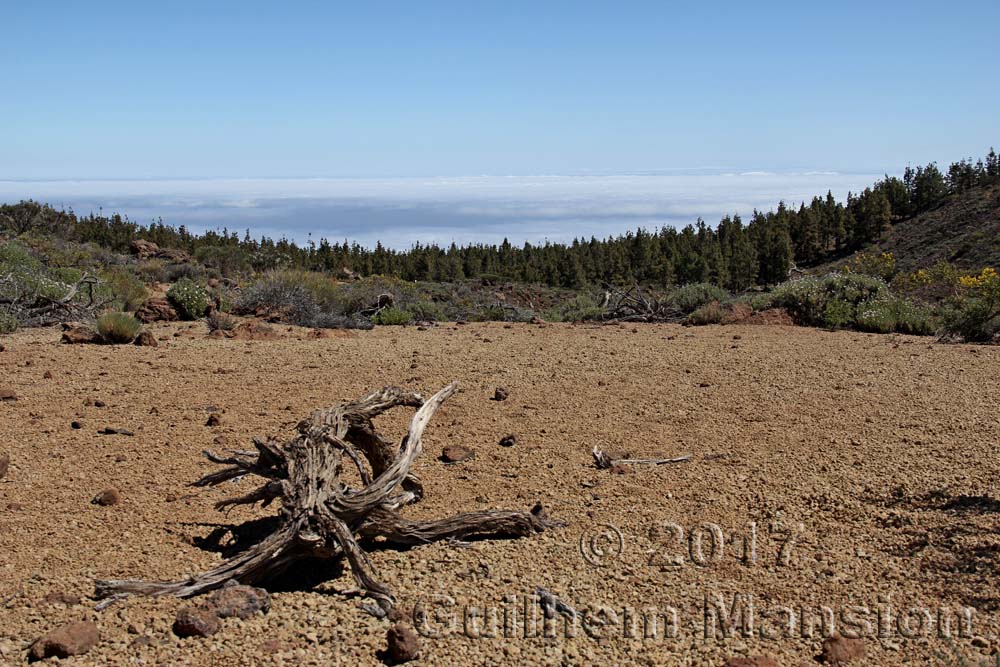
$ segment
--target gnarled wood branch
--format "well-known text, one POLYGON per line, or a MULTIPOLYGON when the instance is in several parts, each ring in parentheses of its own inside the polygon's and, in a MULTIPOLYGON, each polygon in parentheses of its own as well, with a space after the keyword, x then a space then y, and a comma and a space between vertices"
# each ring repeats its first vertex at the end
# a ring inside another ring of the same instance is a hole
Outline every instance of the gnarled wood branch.
POLYGON ((606 283, 606 290, 603 305, 606 311, 602 319, 609 323, 632 322, 677 322, 684 318, 684 313, 668 301, 646 296, 638 285, 627 290, 623 290, 606 283))
POLYGON ((560 524, 549 519, 539 504, 530 512, 491 510, 463 513, 442 520, 414 521, 400 516, 398 509, 423 497, 423 486, 410 470, 421 449, 421 437, 436 409, 459 389, 455 381, 426 401, 418 394, 397 388, 383 388, 355 401, 315 412, 297 425, 298 436, 281 445, 272 440, 254 439, 256 452, 231 452, 228 458, 205 452, 211 462, 227 466, 194 482, 194 486, 212 486, 247 474, 264 478, 266 482, 248 494, 215 503, 220 510, 237 505, 281 500, 280 526, 265 539, 212 570, 183 581, 151 582, 120 580, 98 580, 95 584, 95 597, 111 602, 133 594, 190 597, 221 587, 230 579, 249 584, 272 578, 297 560, 309 557, 346 558, 361 590, 379 605, 367 609, 380 617, 389 611, 394 601, 389 588, 377 579, 371 563, 356 538, 379 539, 401 546, 412 546, 442 540, 476 537, 527 536, 560 524), (377 434, 371 419, 399 405, 418 408, 400 445, 395 447, 377 434), (340 478, 344 456, 358 469, 363 486, 353 489, 340 478))

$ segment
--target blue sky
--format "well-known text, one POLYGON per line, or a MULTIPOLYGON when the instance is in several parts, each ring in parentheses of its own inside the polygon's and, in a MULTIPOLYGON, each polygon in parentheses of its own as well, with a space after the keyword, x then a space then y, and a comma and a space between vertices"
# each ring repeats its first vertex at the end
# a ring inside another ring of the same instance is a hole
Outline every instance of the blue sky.
POLYGON ((521 2, 244 2, 3 2, 4 37, 0 42, 0 179, 161 178, 610 173, 682 168, 888 170, 910 162, 945 161, 983 153, 1000 133, 996 35, 1000 3, 992 2, 521 2))
POLYGON ((1000 139, 1000 91, 995 30, 1000 23, 999 2, 835 2, 403 2, 0 2, 0 91, 0 202, 31 198, 80 211, 117 211, 143 222, 159 218, 197 230, 218 227, 296 238, 347 238, 404 248, 413 242, 561 240, 693 222, 802 200, 830 189, 839 197, 912 164, 979 156, 1000 139))

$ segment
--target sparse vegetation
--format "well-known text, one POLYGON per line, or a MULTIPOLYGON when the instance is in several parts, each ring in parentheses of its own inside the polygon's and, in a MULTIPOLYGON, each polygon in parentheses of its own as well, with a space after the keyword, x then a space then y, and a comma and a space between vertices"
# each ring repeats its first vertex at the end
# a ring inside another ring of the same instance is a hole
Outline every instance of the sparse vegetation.
POLYGON ((206 323, 210 332, 217 331, 232 331, 238 323, 237 318, 224 312, 218 311, 212 311, 206 318, 206 323))
POLYGON ((854 273, 876 277, 888 283, 896 276, 896 261, 894 255, 889 252, 878 252, 862 251, 853 256, 843 267, 844 273, 854 273))
POLYGON ((581 293, 544 312, 544 319, 554 322, 581 322, 601 319, 606 311, 590 293, 581 293))
POLYGON ((123 267, 115 267, 101 274, 102 279, 113 300, 114 307, 122 311, 135 311, 148 298, 149 293, 146 287, 137 276, 123 267))
POLYGON ((695 310, 688 316, 686 321, 690 324, 699 325, 717 324, 722 323, 726 313, 725 309, 719 301, 713 301, 701 306, 695 310))
POLYGON ((893 332, 926 335, 934 332, 934 316, 930 307, 891 292, 889 285, 882 278, 863 273, 843 272, 817 276, 809 276, 785 282, 767 294, 751 297, 749 303, 755 311, 776 307, 785 309, 798 324, 834 329, 850 328, 868 332, 887 333, 893 332))
POLYGON ((411 315, 413 320, 417 322, 427 322, 442 321, 446 319, 444 308, 440 304, 427 300, 419 300, 407 305, 407 310, 411 315))
POLYGON ((977 275, 960 276, 958 280, 958 288, 955 294, 947 303, 943 311, 943 331, 947 334, 956 335, 969 342, 994 342, 1000 334, 1000 276, 994 268, 985 268, 977 275))
POLYGON ((894 332, 918 335, 928 335, 934 333, 934 319, 930 308, 898 296, 883 295, 859 304, 855 307, 854 324, 859 330, 877 333, 890 333, 894 332))
POLYGON ((96 277, 88 275, 75 268, 48 266, 28 247, 17 242, 9 242, 0 245, 0 308, 6 317, 6 329, 14 328, 13 321, 19 326, 35 326, 51 324, 70 318, 93 318, 93 313, 104 307, 111 299, 106 288, 96 277))
MULTIPOLYGON (((455 246, 417 245, 404 251, 321 240, 303 247, 287 240, 241 238, 228 230, 214 230, 198 235, 159 222, 143 226, 119 215, 82 217, 31 201, 0 206, 0 235, 59 239, 44 250, 54 261, 80 267, 86 264, 108 266, 140 238, 167 250, 142 268, 145 275, 167 282, 218 275, 242 279, 272 271, 314 272, 329 281, 345 271, 352 276, 457 284, 469 279, 486 288, 512 282, 575 289, 606 283, 622 286, 639 283, 664 289, 694 283, 709 283, 737 293, 755 285, 775 285, 787 279, 791 266, 811 266, 840 259, 888 239, 891 247, 912 254, 927 252, 915 246, 941 247, 940 237, 928 236, 915 245, 893 237, 892 230, 919 216, 927 216, 927 226, 946 233, 953 227, 962 227, 962 260, 981 258, 976 268, 994 262, 982 260, 986 256, 996 257, 996 190, 1000 180, 1000 158, 993 149, 982 161, 961 160, 943 171, 934 163, 906 170, 901 178, 888 176, 839 203, 829 192, 794 207, 781 202, 773 211, 755 213, 746 224, 737 216, 726 216, 714 228, 700 220, 681 229, 637 230, 618 237, 520 246, 511 244, 455 246)), ((856 271, 870 271, 888 281, 896 268, 912 270, 913 266, 882 266, 882 250, 872 251, 873 265, 858 257, 856 271)), ((323 312, 338 312, 317 295, 323 312)))
POLYGON ((471 318, 474 321, 507 321, 507 313, 502 304, 492 304, 490 305, 482 306, 476 309, 471 318))
POLYGON ((277 272, 272 272, 263 276, 244 289, 235 304, 234 309, 238 314, 254 315, 283 321, 302 326, 308 326, 320 311, 319 305, 310 290, 291 275, 277 272))
POLYGON ((373 328, 374 324, 370 319, 364 318, 356 318, 328 313, 319 313, 311 322, 310 326, 319 329, 350 329, 369 330, 373 328))
POLYGON ((195 320, 204 316, 209 304, 209 300, 207 291, 189 278, 181 278, 171 286, 166 295, 171 304, 176 310, 180 318, 184 320, 195 320))
POLYGON ((112 344, 125 344, 133 342, 142 329, 142 323, 130 314, 122 312, 109 312, 98 317, 96 325, 97 331, 103 341, 112 344))
POLYGON ((785 308, 798 323, 810 326, 821 326, 832 327, 845 326, 852 322, 858 305, 886 294, 888 290, 887 284, 879 278, 861 274, 828 274, 820 277, 810 276, 788 281, 777 286, 772 292, 770 298, 770 306, 785 308))
POLYGON ((12 333, 18 329, 19 325, 17 318, 8 312, 0 311, 0 334, 7 334, 12 333))
POLYGON ((374 323, 380 325, 405 325, 409 324, 412 318, 411 314, 407 311, 393 307, 388 307, 378 312, 373 318, 374 323))
POLYGON ((543 246, 418 246, 406 251, 325 242, 301 248, 288 241, 240 239, 226 230, 196 235, 158 223, 142 226, 118 215, 81 217, 30 201, 0 206, 0 236, 8 240, 0 246, 0 331, 73 319, 91 320, 106 307, 132 312, 149 297, 148 283, 174 282, 167 296, 182 319, 198 319, 213 309, 317 328, 368 328, 374 324, 455 320, 488 321, 529 321, 539 314, 551 322, 620 319, 620 303, 596 292, 595 285, 604 284, 611 294, 624 295, 620 285, 640 287, 655 311, 625 316, 633 321, 686 321, 692 324, 729 321, 728 310, 783 308, 801 325, 926 334, 935 329, 954 339, 988 343, 998 336, 996 298, 989 290, 988 274, 964 275, 969 257, 986 258, 1000 246, 1000 233, 991 232, 1000 173, 1000 160, 992 150, 982 164, 966 160, 951 165, 946 176, 935 165, 907 170, 901 180, 889 177, 840 204, 829 195, 795 209, 780 204, 774 212, 756 213, 747 226, 737 217, 725 217, 715 229, 700 221, 681 230, 638 231, 616 238, 543 246), (962 259, 917 267, 883 247, 886 238, 909 259, 915 251, 888 232, 921 215, 939 227, 966 214, 988 225, 971 231, 953 254, 962 259), (795 262, 809 264, 839 256, 826 275, 787 280, 795 262), (775 284, 772 291, 747 291, 775 284))
POLYGON ((689 314, 713 302, 727 302, 731 298, 729 292, 716 285, 708 283, 695 283, 682 286, 675 289, 668 295, 667 302, 683 314, 689 314))
POLYGON ((371 328, 372 324, 370 318, 357 316, 361 309, 344 312, 345 297, 339 293, 337 283, 328 277, 310 272, 275 271, 267 273, 242 291, 234 305, 234 310, 241 314, 259 316, 300 326, 319 328, 371 328))

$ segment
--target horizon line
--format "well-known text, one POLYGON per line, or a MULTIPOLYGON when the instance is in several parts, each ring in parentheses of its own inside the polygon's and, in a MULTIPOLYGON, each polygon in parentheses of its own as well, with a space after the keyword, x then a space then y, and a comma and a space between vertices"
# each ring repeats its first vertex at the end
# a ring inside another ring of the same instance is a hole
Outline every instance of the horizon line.
POLYGON ((718 176, 749 176, 768 175, 779 176, 866 175, 901 172, 906 167, 854 168, 849 169, 816 167, 781 168, 750 167, 670 167, 621 171, 586 170, 569 172, 416 174, 378 174, 283 176, 278 175, 210 176, 151 176, 145 177, 125 176, 71 177, 12 177, 0 176, 0 183, 73 183, 128 182, 132 183, 173 181, 182 182, 238 181, 297 181, 406 179, 422 179, 539 178, 565 178, 682 175, 699 175, 704 172, 718 176))

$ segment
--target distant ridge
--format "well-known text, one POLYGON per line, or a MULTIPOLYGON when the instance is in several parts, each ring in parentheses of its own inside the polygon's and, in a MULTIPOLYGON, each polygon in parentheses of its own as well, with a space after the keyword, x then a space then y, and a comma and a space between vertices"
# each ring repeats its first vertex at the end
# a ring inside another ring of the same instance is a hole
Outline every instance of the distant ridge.
MULTIPOLYGON (((879 241, 858 252, 892 252, 898 270, 906 272, 929 267, 939 262, 949 262, 961 269, 976 271, 984 267, 1000 267, 1000 184, 990 184, 949 196, 940 206, 894 224, 879 241)), ((842 265, 849 257, 817 267, 818 272, 842 265)))

